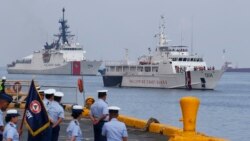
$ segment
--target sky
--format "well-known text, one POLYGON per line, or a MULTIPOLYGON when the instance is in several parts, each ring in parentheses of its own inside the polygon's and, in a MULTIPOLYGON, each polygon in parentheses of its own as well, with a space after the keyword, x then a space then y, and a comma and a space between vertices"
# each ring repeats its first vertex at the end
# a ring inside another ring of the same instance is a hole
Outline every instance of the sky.
POLYGON ((166 29, 167 37, 171 40, 170 45, 186 45, 190 47, 193 41, 193 51, 203 57, 209 66, 221 67, 224 61, 222 50, 226 50, 225 56, 226 60, 231 62, 239 67, 250 67, 250 62, 248 58, 250 49, 250 13, 250 0, 242 0, 238 1, 234 0, 122 0, 61 0, 24 0, 20 1, 12 0, 1 0, 0 9, 0 42, 1 56, 0 66, 5 66, 15 60, 29 55, 34 51, 42 49, 46 42, 52 42, 54 38, 52 35, 58 33, 59 24, 58 21, 62 16, 62 7, 66 9, 65 15, 71 32, 76 35, 76 40, 83 46, 87 53, 86 57, 91 60, 122 60, 125 56, 125 47, 129 52, 129 57, 132 61, 144 54, 148 54, 148 47, 154 49, 157 44, 157 39, 153 37, 159 30, 160 16, 164 14, 166 21, 166 29), (191 37, 193 31, 193 40, 191 37))

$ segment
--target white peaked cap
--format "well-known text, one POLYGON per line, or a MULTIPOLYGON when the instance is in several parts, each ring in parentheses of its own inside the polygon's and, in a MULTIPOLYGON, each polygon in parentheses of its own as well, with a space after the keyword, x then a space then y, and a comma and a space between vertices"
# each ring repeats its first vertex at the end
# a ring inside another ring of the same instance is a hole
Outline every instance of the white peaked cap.
POLYGON ((8 111, 7 109, 7 114, 18 114, 17 110, 15 109, 9 109, 8 111))
POLYGON ((83 107, 80 105, 74 105, 72 108, 72 109, 77 110, 83 110, 83 107))
POLYGON ((6 77, 4 76, 1 78, 4 80, 6 80, 6 77))
POLYGON ((43 92, 46 94, 53 94, 57 91, 54 89, 48 89, 43 92))
POLYGON ((61 97, 65 96, 64 95, 64 93, 58 91, 56 92, 55 92, 54 96, 61 97))
POLYGON ((107 90, 99 90, 96 92, 101 93, 107 93, 109 91, 107 90))
POLYGON ((38 90, 39 93, 44 92, 44 90, 38 90))
POLYGON ((119 107, 115 106, 112 106, 108 107, 108 110, 114 110, 118 111, 121 110, 119 107))

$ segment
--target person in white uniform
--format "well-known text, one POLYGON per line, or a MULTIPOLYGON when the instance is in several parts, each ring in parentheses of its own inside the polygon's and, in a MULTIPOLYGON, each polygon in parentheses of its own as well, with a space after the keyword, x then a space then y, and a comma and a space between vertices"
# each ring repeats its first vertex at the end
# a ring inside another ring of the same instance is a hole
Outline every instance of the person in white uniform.
POLYGON ((13 99, 10 95, 9 95, 5 93, 1 93, 0 96, 0 141, 2 141, 3 137, 4 123, 3 112, 5 112, 10 102, 11 103, 13 99))
POLYGON ((118 118, 120 108, 116 106, 112 106, 108 108, 109 110, 109 117, 110 121, 105 123, 102 129, 102 135, 107 137, 107 141, 127 141, 128 135, 126 127, 124 123, 117 120, 117 116, 118 118))
POLYGON ((38 93, 42 101, 44 100, 44 90, 38 90, 38 93))
POLYGON ((47 111, 48 111, 48 108, 54 99, 54 93, 57 91, 54 89, 48 89, 44 91, 45 97, 43 100, 44 105, 47 111))
POLYGON ((72 108, 72 113, 71 115, 73 118, 69 124, 66 130, 67 134, 67 141, 83 141, 83 137, 82 132, 80 126, 79 120, 81 119, 83 110, 83 107, 79 105, 74 105, 72 108))
POLYGON ((98 93, 98 100, 93 104, 91 106, 90 111, 91 109, 90 116, 90 117, 93 123, 94 135, 94 141, 106 141, 106 137, 102 136, 101 134, 104 123, 108 121, 108 105, 106 101, 107 93, 109 91, 105 90, 99 90, 98 93))
POLYGON ((3 135, 3 139, 7 141, 19 141, 19 134, 17 130, 18 115, 19 117, 20 115, 17 111, 16 109, 10 109, 9 111, 8 109, 5 119, 6 123, 7 123, 4 129, 3 135))
POLYGON ((52 141, 58 141, 59 134, 60 130, 60 123, 63 121, 64 117, 64 110, 62 106, 60 104, 61 98, 65 95, 61 92, 57 92, 59 91, 55 92, 54 97, 54 101, 52 101, 52 102, 49 109, 50 109, 50 113, 52 114, 50 114, 52 121, 53 125, 52 126, 52 141))
POLYGON ((43 101, 44 103, 44 105, 46 109, 51 123, 50 125, 44 132, 47 141, 51 141, 52 139, 52 130, 53 122, 54 122, 52 118, 52 109, 51 107, 53 106, 51 106, 54 100, 54 95, 56 91, 55 89, 48 89, 44 91, 45 97, 43 101))

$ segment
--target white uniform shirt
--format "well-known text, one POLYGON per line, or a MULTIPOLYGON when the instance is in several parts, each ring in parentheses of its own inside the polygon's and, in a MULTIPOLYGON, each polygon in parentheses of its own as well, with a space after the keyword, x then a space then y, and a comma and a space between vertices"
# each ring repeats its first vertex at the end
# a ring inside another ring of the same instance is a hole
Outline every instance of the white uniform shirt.
POLYGON ((50 105, 50 101, 48 99, 44 98, 43 101, 44 105, 46 110, 48 110, 48 106, 50 105))
POLYGON ((102 135, 107 137, 107 141, 122 141, 122 137, 128 137, 128 135, 126 127, 124 123, 119 121, 115 118, 112 118, 111 121, 105 123, 102 129, 102 135))
POLYGON ((102 99, 98 99, 91 107, 91 111, 90 113, 93 117, 98 118, 99 118, 104 115, 108 114, 108 104, 102 99))
POLYGON ((69 140, 74 136, 76 137, 76 141, 82 141, 83 139, 83 137, 79 122, 78 121, 74 119, 75 120, 72 120, 67 128, 66 132, 67 131, 68 140, 69 140))
MULTIPOLYGON (((3 113, 1 109, 0 111, 0 126, 4 126, 3 119, 3 113)), ((1 130, 0 133, 1 136, 3 134, 1 130)))
POLYGON ((16 129, 16 125, 14 123, 10 122, 8 122, 5 127, 4 130, 3 135, 3 139, 6 140, 9 138, 13 139, 11 140, 14 141, 19 141, 19 134, 16 129))
POLYGON ((63 118, 64 120, 64 110, 62 106, 57 102, 56 101, 52 101, 48 109, 49 114, 50 118, 54 121, 52 122, 55 123, 57 122, 59 118, 63 118))

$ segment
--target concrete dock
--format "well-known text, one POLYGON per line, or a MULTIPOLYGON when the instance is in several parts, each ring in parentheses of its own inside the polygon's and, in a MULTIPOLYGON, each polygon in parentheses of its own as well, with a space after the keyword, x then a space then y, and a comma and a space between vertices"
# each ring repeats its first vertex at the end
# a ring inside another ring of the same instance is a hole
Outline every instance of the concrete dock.
MULTIPOLYGON (((143 131, 140 129, 138 129, 127 127, 128 133, 128 141, 166 141, 169 139, 165 136, 160 134, 151 133, 143 131)), ((94 141, 94 137, 93 130, 92 122, 87 118, 82 118, 80 122, 84 138, 84 141, 94 141)), ((71 119, 67 112, 66 117, 62 124, 61 122, 61 127, 59 139, 60 141, 64 141, 68 138, 67 137, 66 129, 71 119)), ((23 133, 21 137, 21 141, 26 141, 27 139, 27 130, 25 126, 23 126, 23 133)))

